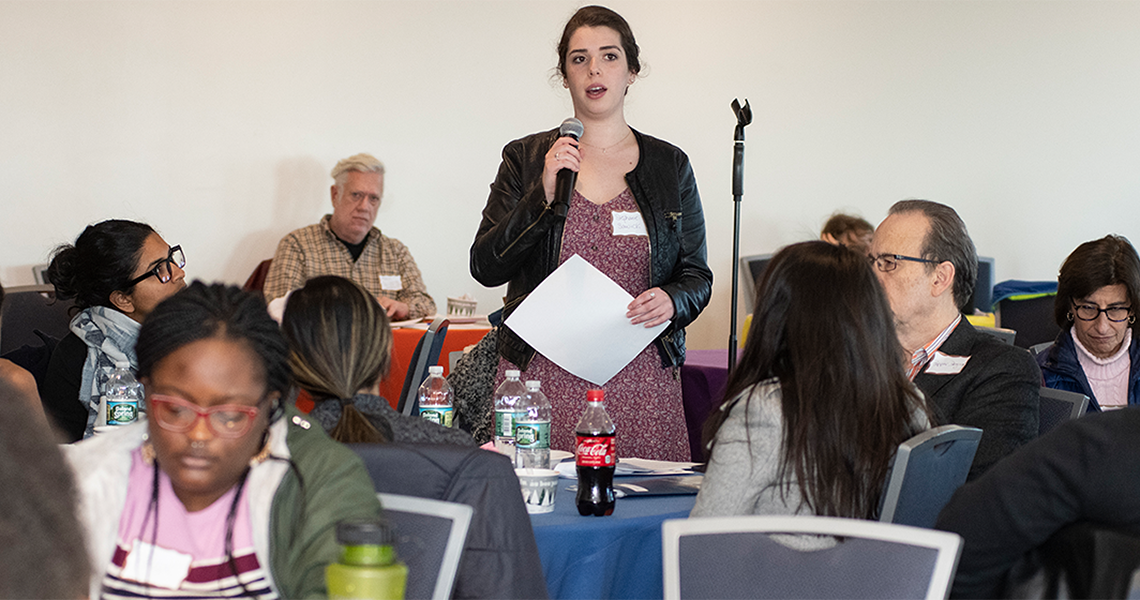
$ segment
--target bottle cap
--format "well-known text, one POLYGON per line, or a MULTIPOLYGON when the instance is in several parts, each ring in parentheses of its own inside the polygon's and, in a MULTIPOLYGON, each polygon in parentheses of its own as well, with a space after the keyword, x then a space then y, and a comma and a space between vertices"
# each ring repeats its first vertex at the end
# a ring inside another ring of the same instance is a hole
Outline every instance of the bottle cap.
POLYGON ((393 545, 395 537, 392 531, 385 522, 378 520, 348 520, 337 523, 336 538, 338 543, 345 546, 376 545, 393 545))
POLYGON ((442 376, 443 372, 443 367, 438 365, 429 366, 429 375, 442 376))
POLYGON ((528 391, 536 391, 540 390, 541 382, 537 380, 529 380, 525 382, 525 386, 528 391))
POLYGON ((521 373, 519 370, 513 369, 505 370, 505 374, 508 379, 517 379, 520 377, 521 373))
POLYGON ((602 403, 604 400, 604 390, 587 390, 587 403, 602 403))

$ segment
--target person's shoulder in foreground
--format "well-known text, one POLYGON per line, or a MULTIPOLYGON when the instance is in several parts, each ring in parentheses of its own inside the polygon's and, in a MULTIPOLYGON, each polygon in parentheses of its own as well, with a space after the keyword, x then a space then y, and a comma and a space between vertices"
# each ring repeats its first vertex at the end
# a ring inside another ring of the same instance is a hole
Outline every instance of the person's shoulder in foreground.
POLYGON ((1001 597, 1006 575, 1018 560, 1064 526, 1085 519, 1135 534, 1140 532, 1140 483, 1135 474, 1140 471, 1140 410, 1124 409, 1100 414, 1090 414, 1065 423, 1002 460, 980 478, 960 488, 941 513, 935 528, 960 534, 965 539, 952 593, 953 597, 976 598, 1001 597))
POLYGON ((319 425, 310 421, 293 407, 288 407, 282 416, 287 422, 287 442, 291 460, 296 468, 296 476, 284 478, 273 499, 273 512, 270 524, 271 547, 278 548, 272 555, 274 576, 278 587, 287 597, 305 597, 324 592, 324 567, 339 558, 340 548, 335 539, 336 522, 357 518, 377 518, 380 514, 380 505, 370 478, 359 457, 345 446, 330 439, 319 425))

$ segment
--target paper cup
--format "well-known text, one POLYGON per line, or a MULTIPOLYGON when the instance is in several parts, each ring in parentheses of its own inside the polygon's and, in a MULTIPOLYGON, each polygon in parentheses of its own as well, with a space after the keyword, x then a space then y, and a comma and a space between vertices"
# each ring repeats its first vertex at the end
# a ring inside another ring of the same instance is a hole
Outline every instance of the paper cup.
POLYGON ((520 482, 521 490, 528 513, 546 513, 554 510, 555 497, 558 489, 558 472, 550 469, 514 469, 520 482))

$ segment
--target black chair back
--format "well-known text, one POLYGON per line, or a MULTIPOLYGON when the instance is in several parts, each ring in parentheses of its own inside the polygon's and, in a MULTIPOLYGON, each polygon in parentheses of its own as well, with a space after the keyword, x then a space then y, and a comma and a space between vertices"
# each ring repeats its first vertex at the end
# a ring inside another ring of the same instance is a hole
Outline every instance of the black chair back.
POLYGON ((885 484, 881 504, 879 521, 932 529, 939 513, 957 489, 965 482, 982 434, 980 429, 955 425, 945 425, 925 431, 902 443, 896 452, 885 484))
POLYGON ((1064 422, 1081 416, 1086 412, 1090 401, 1088 395, 1043 387, 1040 390, 1039 435, 1043 435, 1064 422))
POLYGON ((6 288, 0 320, 0 356, 24 346, 43 346, 43 339, 34 332, 37 330, 57 340, 62 339, 70 332, 69 325, 73 315, 70 310, 74 305, 73 301, 56 301, 54 287, 49 284, 18 286, 6 288))
POLYGON ((419 412, 417 391, 420 384, 427 378, 429 366, 438 365, 440 355, 449 324, 449 320, 436 318, 431 324, 428 329, 418 342, 408 367, 397 408, 398 412, 405 415, 417 415, 419 412))

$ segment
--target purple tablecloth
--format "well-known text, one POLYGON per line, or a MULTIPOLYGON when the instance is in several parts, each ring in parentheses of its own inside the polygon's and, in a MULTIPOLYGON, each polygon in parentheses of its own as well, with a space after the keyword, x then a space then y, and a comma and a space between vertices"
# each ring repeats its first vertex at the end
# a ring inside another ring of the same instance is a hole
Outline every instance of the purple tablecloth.
POLYGON ((701 443, 701 436, 703 425, 709 413, 721 403, 727 381, 728 369, 728 351, 724 349, 716 350, 687 350, 686 361, 681 370, 681 377, 684 409, 693 462, 702 462, 706 460, 701 443))

